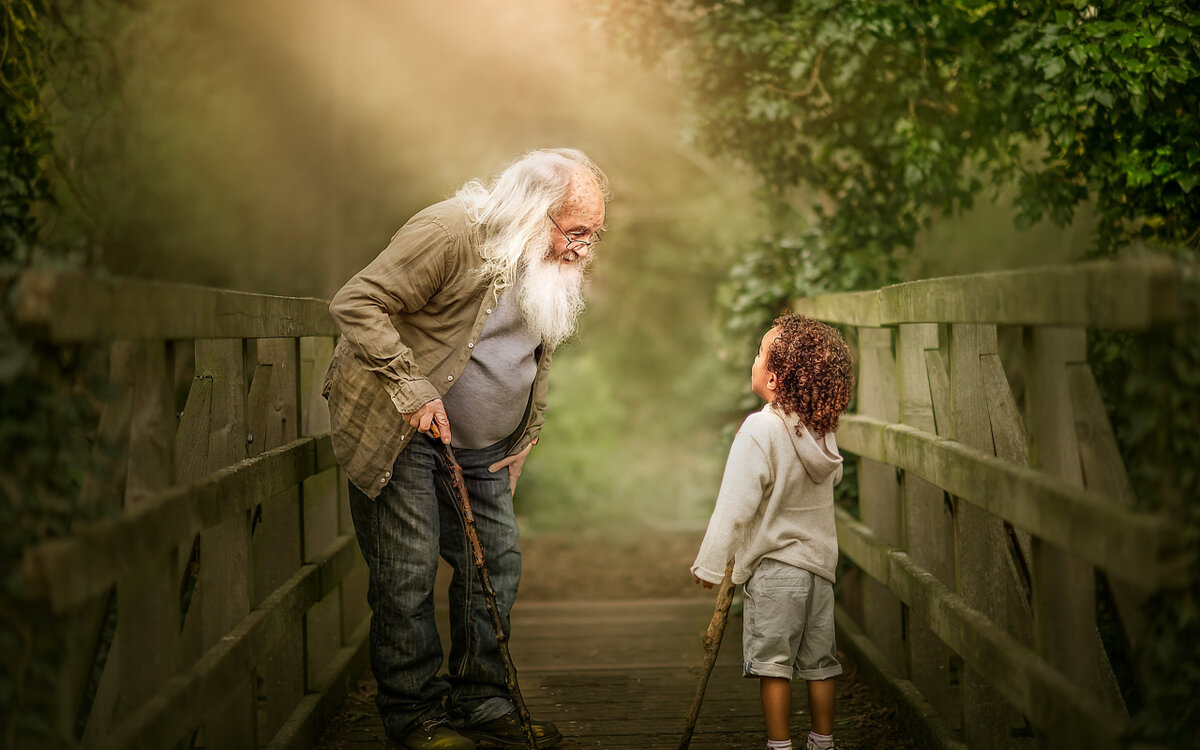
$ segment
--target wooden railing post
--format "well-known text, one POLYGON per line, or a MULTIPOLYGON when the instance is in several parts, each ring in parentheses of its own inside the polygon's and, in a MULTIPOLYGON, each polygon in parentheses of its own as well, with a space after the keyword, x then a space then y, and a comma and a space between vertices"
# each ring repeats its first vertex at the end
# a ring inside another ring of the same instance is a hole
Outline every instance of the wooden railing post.
MULTIPOLYGON (((980 356, 984 401, 987 407, 993 450, 997 457, 1020 466, 1027 466, 1029 457, 1028 437, 1004 367, 997 353, 989 352, 980 356)), ((1004 600, 1007 611, 1005 622, 1008 632, 1026 646, 1032 646, 1031 571, 1032 561, 1031 538, 1028 532, 1001 521, 1002 537, 997 554, 1003 559, 1007 570, 1007 584, 1004 588, 1004 600)))
MULTIPOLYGON (((302 557, 305 562, 310 562, 326 551, 339 535, 338 488, 340 469, 332 468, 305 480, 302 489, 302 557)), ((324 377, 333 353, 333 339, 328 337, 301 338, 300 347, 301 367, 300 396, 302 400, 303 435, 328 432, 330 428, 328 407, 320 392, 324 377)), ((315 689, 321 673, 333 660, 342 645, 340 598, 336 590, 327 595, 306 614, 305 640, 308 689, 315 689)))
MULTIPOLYGON (((960 588, 966 603, 1005 630, 1011 630, 1007 605, 1008 581, 1004 528, 1001 520, 967 502, 956 500, 957 554, 960 588)), ((950 326, 949 343, 951 393, 954 436, 956 441, 992 454, 993 444, 989 416, 983 394, 985 385, 980 357, 997 351, 995 326, 958 324, 950 326)), ((980 750, 1008 748, 1012 728, 1020 720, 977 667, 967 665, 962 677, 963 725, 967 744, 980 750)))
MULTIPOLYGON (((899 403, 892 329, 863 327, 858 329, 859 362, 858 413, 894 423, 899 417, 899 403)), ((895 468, 883 463, 864 458, 859 463, 860 517, 883 541, 898 546, 901 542, 901 507, 898 474, 895 468)), ((908 673, 907 652, 903 638, 902 605, 891 591, 869 576, 863 582, 863 630, 876 644, 897 672, 904 674, 908 673)))
MULTIPOLYGON (((909 324, 898 326, 897 357, 900 400, 899 422, 930 433, 951 437, 948 403, 940 406, 941 412, 936 418, 931 379, 948 394, 948 379, 938 346, 938 324, 909 324)), ((956 588, 953 511, 942 489, 906 471, 902 476, 905 539, 903 546, 916 563, 931 573, 950 589, 956 588)), ((948 725, 956 728, 961 725, 961 702, 957 686, 952 684, 951 675, 952 653, 923 620, 909 616, 906 623, 913 683, 927 698, 948 725)))
MULTIPOLYGON (((343 579, 340 586, 340 596, 342 642, 344 646, 366 637, 370 614, 367 599, 369 578, 367 566, 359 551, 354 568, 343 579)), ((339 533, 354 540, 354 548, 358 550, 356 534, 349 505, 348 490, 348 481, 344 471, 338 470, 338 483, 339 533)))
MULTIPOLYGON (((188 484, 208 474, 209 434, 214 379, 210 376, 195 376, 188 394, 176 436, 176 473, 180 484, 188 484)), ((202 615, 205 591, 198 585, 200 566, 200 535, 196 534, 191 540, 185 540, 177 572, 181 581, 181 604, 184 612, 177 658, 178 669, 183 670, 193 665, 203 652, 202 615)))
MULTIPOLYGON (((250 390, 248 412, 250 432, 249 455, 254 456, 287 444, 299 437, 299 339, 259 339, 257 347, 257 368, 250 390)), ((300 544, 301 538, 300 488, 293 487, 260 504, 252 511, 251 544, 252 579, 251 604, 256 608, 289 578, 301 564, 300 544)), ((303 621, 298 618, 288 624, 284 636, 279 642, 267 644, 256 658, 260 683, 259 745, 266 745, 288 718, 305 690, 303 651, 296 646, 303 642, 303 621)))
MULTIPOLYGON (((197 586, 204 596, 201 614, 203 647, 207 651, 240 623, 250 611, 249 512, 243 512, 200 535, 200 573, 197 586)), ((207 471, 215 471, 245 459, 247 455, 243 343, 240 338, 196 341, 196 375, 211 377, 213 384, 207 471)), ((256 692, 251 671, 246 671, 229 685, 210 712, 204 726, 206 747, 236 748, 256 748, 256 692)))
MULTIPOLYGON (((1134 493, 1098 386, 1089 366, 1085 363, 1067 364, 1068 385, 1080 449, 1080 458, 1086 486, 1110 498, 1115 505, 1130 510, 1134 505, 1134 493)), ((1142 609, 1147 597, 1146 590, 1102 572, 1112 592, 1127 642, 1122 645, 1131 652, 1137 646, 1145 628, 1145 616, 1142 609)))
MULTIPOLYGON (((133 384, 133 375, 127 355, 114 358, 111 346, 101 360, 107 365, 107 379, 115 392, 102 406, 91 458, 92 471, 83 479, 79 502, 82 507, 101 505, 120 507, 124 502, 125 477, 128 460, 133 384)), ((63 737, 75 738, 75 726, 106 621, 116 605, 116 597, 106 593, 71 614, 64 637, 65 655, 64 671, 60 683, 60 732, 63 737)), ((80 739, 80 747, 92 747, 108 729, 115 717, 120 693, 119 665, 120 659, 120 633, 114 633, 80 739)))
MULTIPOLYGON (((1124 707, 1099 639, 1096 623, 1094 566, 1061 548, 1035 539, 1033 543, 1034 571, 1033 588, 1035 639, 1039 653, 1094 697, 1123 712, 1124 707)), ((1077 486, 1084 486, 1080 447, 1067 369, 1087 361, 1086 338, 1084 329, 1043 327, 1031 329, 1027 341, 1029 411, 1035 462, 1040 469, 1077 486)))
MULTIPOLYGON (((117 587, 118 630, 122 643, 119 666, 125 708, 140 705, 156 694, 173 672, 179 632, 179 583, 177 577, 177 547, 171 547, 157 562, 120 578, 117 587)), ((126 508, 136 508, 173 483, 174 466, 173 453, 176 422, 174 415, 173 363, 168 360, 167 346, 163 341, 120 342, 113 347, 113 357, 125 359, 133 377, 130 447, 125 487, 126 508)))

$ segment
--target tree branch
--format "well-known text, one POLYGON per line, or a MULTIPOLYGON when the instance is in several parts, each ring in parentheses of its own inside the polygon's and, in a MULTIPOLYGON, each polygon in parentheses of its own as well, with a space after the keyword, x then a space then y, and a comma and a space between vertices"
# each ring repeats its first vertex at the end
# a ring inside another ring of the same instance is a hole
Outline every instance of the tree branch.
POLYGON ((814 90, 819 90, 826 100, 831 101, 831 98, 819 78, 821 61, 827 47, 822 47, 818 52, 813 62, 809 83, 804 89, 798 91, 776 86, 772 84, 768 84, 767 88, 790 98, 803 98, 811 95, 814 90))
POLYGON ((497 603, 496 594, 485 562, 483 548, 479 539, 462 470, 450 445, 444 444, 445 458, 451 471, 452 485, 458 496, 459 508, 463 518, 464 528, 481 581, 486 606, 495 634, 496 643, 505 668, 505 681, 517 713, 528 750, 537 750, 530 715, 518 685, 516 670, 508 648, 508 636, 505 632, 497 603))

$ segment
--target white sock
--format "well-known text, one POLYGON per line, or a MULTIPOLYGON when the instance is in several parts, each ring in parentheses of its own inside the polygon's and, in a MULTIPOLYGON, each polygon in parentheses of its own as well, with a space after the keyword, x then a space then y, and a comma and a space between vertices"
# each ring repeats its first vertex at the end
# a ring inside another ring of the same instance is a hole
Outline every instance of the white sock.
POLYGON ((832 735, 824 735, 814 732, 810 732, 808 739, 808 750, 833 750, 834 747, 832 735))
POLYGON ((768 750, 794 750, 790 739, 786 740, 773 740, 767 739, 767 746, 768 750))

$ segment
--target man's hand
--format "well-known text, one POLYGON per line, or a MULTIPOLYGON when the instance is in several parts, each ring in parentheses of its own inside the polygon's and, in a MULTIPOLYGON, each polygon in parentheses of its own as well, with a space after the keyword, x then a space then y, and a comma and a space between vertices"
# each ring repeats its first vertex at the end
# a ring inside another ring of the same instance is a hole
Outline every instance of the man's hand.
POLYGON ((705 581, 694 575, 694 580, 696 584, 700 584, 707 590, 711 590, 714 588, 714 584, 710 582, 705 581))
POLYGON ((443 405, 443 401, 439 398, 428 402, 415 412, 400 415, 403 419, 422 433, 430 434, 436 438, 440 438, 444 444, 451 444, 451 434, 449 421, 443 405))
POLYGON ((523 468, 523 464, 537 440, 518 453, 507 457, 496 463, 488 467, 489 472, 495 473, 505 467, 509 468, 509 477, 510 493, 515 494, 515 489, 523 468))

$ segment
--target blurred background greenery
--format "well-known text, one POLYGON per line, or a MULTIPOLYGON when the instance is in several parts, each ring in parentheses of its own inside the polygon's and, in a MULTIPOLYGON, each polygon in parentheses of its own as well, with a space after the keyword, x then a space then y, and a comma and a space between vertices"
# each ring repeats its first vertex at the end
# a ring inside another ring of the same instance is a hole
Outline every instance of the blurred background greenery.
POLYGON ((563 145, 582 148, 609 174, 613 188, 605 245, 588 284, 590 304, 577 337, 560 351, 553 371, 548 423, 518 492, 518 513, 532 529, 636 517, 650 523, 704 522, 719 480, 725 443, 720 428, 733 420, 750 362, 729 367, 721 360, 715 299, 739 240, 762 231, 749 179, 735 167, 706 157, 682 140, 681 93, 661 70, 652 72, 614 48, 607 32, 577 4, 538 0, 501 4, 475 0, 430 3, 219 0, 172 3, 96 3, 61 13, 87 53, 61 60, 49 83, 56 94, 49 107, 59 150, 60 208, 43 232, 46 245, 74 247, 79 259, 113 273, 288 295, 328 297, 378 253, 406 218, 471 178, 489 176, 528 148, 563 145))
MULTIPOLYGON (((177 3, 113 2, 47 6, 69 31, 44 83, 58 154, 55 192, 60 204, 42 231, 45 246, 72 249, 77 260, 110 272, 278 294, 327 297, 375 255, 410 214, 448 195, 466 179, 492 174, 524 149, 566 144, 586 150, 610 175, 614 191, 607 242, 590 282, 590 307, 577 337, 559 354, 552 380, 549 420, 519 492, 519 514, 534 528, 635 518, 659 526, 702 526, 715 492, 731 430, 754 405, 746 377, 758 331, 802 285, 766 267, 730 280, 730 269, 768 244, 773 256, 811 222, 814 201, 804 187, 788 193, 789 229, 781 237, 740 159, 714 159, 698 146, 705 113, 690 106, 680 73, 670 62, 648 66, 622 48, 643 31, 598 12, 620 8, 541 0, 502 4, 465 0, 438 3, 194 0, 177 3), (754 284, 779 286, 766 302, 754 284), (751 309, 738 311, 737 296, 751 299, 751 309)), ((1063 230, 1044 222, 1018 233, 1003 200, 924 229, 902 275, 907 277, 1004 267, 1079 255, 1087 223, 1063 230)), ((828 261, 810 247, 802 273, 828 261)))

